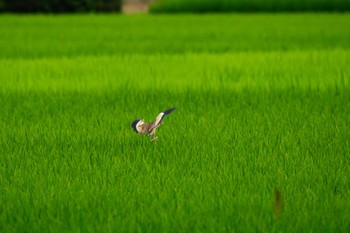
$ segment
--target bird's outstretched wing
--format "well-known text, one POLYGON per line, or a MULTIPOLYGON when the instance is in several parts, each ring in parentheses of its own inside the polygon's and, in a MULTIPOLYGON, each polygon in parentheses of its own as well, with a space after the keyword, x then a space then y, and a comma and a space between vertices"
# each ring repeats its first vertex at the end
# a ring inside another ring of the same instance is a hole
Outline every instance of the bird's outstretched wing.
POLYGON ((172 108, 158 114, 154 123, 155 126, 158 126, 161 122, 163 118, 167 115, 168 115, 176 109, 175 107, 173 108, 172 108))
POLYGON ((170 109, 169 109, 163 112, 159 113, 157 117, 156 116, 156 120, 153 123, 153 124, 148 133, 148 135, 152 133, 152 131, 159 127, 162 120, 165 116, 170 114, 170 113, 176 109, 175 107, 170 109))

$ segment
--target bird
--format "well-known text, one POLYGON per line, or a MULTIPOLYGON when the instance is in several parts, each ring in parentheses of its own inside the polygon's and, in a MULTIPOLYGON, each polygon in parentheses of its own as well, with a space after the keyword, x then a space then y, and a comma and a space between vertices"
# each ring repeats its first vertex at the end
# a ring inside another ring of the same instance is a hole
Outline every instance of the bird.
POLYGON ((174 107, 172 108, 171 108, 158 114, 155 120, 155 121, 149 123, 145 123, 144 119, 140 118, 133 121, 131 125, 131 126, 137 134, 146 134, 150 139, 150 141, 155 141, 159 138, 155 136, 156 132, 156 130, 159 126, 164 124, 162 121, 164 117, 168 115, 173 112, 176 108, 174 107))

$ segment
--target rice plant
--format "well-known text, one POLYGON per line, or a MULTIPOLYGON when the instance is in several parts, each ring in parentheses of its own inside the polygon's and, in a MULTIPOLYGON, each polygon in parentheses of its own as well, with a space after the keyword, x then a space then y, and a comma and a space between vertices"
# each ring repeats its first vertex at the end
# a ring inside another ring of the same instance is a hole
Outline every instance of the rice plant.
POLYGON ((224 15, 208 15, 203 18, 191 15, 126 17, 109 15, 51 16, 1 16, 0 74, 0 232, 348 232, 350 228, 349 220, 350 128, 350 72, 349 33, 343 28, 349 15, 224 15), (147 136, 135 134, 130 125, 135 118, 154 119, 158 113, 173 106, 177 108, 157 133, 158 142, 150 142, 147 136), (286 22, 303 21, 304 27, 286 29, 286 22), (161 21, 174 25, 182 21, 182 26, 170 31, 161 21), (260 32, 258 27, 247 30, 246 25, 271 25, 260 32), (225 30, 233 22, 238 22, 236 28, 225 30), (224 50, 229 44, 229 40, 239 43, 224 50), (207 24, 207 29, 189 31, 207 24), (241 49, 248 44, 247 37, 256 43, 241 49), (125 37, 116 29, 116 25, 126 33, 125 37), (217 28, 218 20, 223 28, 217 28))

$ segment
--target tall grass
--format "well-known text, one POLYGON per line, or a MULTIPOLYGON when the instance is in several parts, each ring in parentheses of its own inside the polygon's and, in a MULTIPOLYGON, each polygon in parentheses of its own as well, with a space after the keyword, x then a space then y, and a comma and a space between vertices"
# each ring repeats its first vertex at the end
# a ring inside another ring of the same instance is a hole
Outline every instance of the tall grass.
POLYGON ((321 11, 324 12, 334 11, 339 12, 348 12, 350 9, 350 0, 213 0, 159 0, 152 4, 150 8, 151 12, 165 12, 169 13, 182 12, 302 12, 306 11, 317 12, 321 11))
POLYGON ((4 92, 82 92, 107 93, 122 89, 130 91, 130 95, 137 95, 138 91, 149 91, 156 92, 160 90, 172 92, 200 91, 204 90, 215 91, 227 90, 240 92, 247 90, 266 91, 283 90, 292 88, 303 91, 337 89, 342 91, 349 86, 349 81, 347 65, 350 59, 349 50, 340 50, 272 52, 244 52, 225 54, 212 54, 208 53, 179 55, 175 54, 150 55, 98 56, 88 56, 72 58, 9 59, 2 59, 0 65, 1 73, 0 80, 1 84, 0 90, 4 92))
MULTIPOLYGON (((335 38, 344 16, 321 16, 336 22, 327 36, 319 38, 325 46, 321 49, 304 46, 299 36, 309 32, 301 30, 297 36, 289 39, 295 47, 263 50, 263 41, 248 51, 234 50, 224 53, 218 50, 210 51, 211 45, 206 33, 200 34, 197 30, 193 37, 208 41, 208 47, 201 46, 201 53, 176 49, 163 52, 140 51, 111 53, 103 46, 99 55, 94 53, 90 39, 91 31, 71 24, 57 29, 57 35, 77 30, 72 45, 77 45, 75 54, 69 50, 66 42, 62 42, 62 51, 56 53, 50 40, 50 33, 41 35, 41 47, 34 36, 38 23, 61 25, 73 16, 62 16, 55 18, 40 16, 27 16, 34 25, 32 31, 18 28, 16 36, 19 50, 10 53, 10 48, 16 48, 14 41, 8 39, 8 47, 0 61, 0 232, 258 232, 348 232, 350 228, 349 220, 350 172, 350 79, 350 55, 345 34, 336 44, 326 38, 335 38), (174 105, 178 109, 164 119, 165 124, 158 131, 158 143, 150 143, 147 137, 135 134, 129 124, 136 118, 143 117, 147 121, 153 120, 158 113, 174 105), (276 220, 274 191, 277 186, 283 205, 276 220), (18 36, 40 51, 40 56, 27 53, 18 36), (78 46, 83 40, 86 45, 85 50, 78 46)), ((134 18, 107 16, 79 16, 80 22, 98 20, 115 23, 129 21, 135 40, 141 40, 152 23, 160 30, 159 18, 166 21, 187 21, 187 28, 195 28, 198 22, 219 20, 221 16, 211 15, 202 19, 186 16, 138 17, 134 18)), ((156 43, 165 49, 171 34, 170 30, 164 32, 156 43)), ((319 21, 315 15, 304 15, 306 26, 319 21)), ((278 15, 277 19, 286 18, 282 23, 299 17, 294 15, 278 15)), ((217 37, 216 44, 227 43, 224 37, 217 37)), ((13 21, 24 19, 6 15, 13 21)), ((227 21, 238 16, 224 16, 227 21)), ((327 29, 326 23, 315 27, 327 29)), ((110 36, 114 35, 114 27, 110 27, 110 36)), ((263 17, 250 18, 261 21, 263 17)), ((267 16, 266 21, 271 21, 272 16, 267 16)), ((234 35, 235 29, 226 33, 234 35)), ((250 31, 253 38, 257 31, 250 31)), ((284 28, 276 23, 274 27, 284 28)))
POLYGON ((4 15, 0 16, 0 57, 9 58, 64 57, 137 54, 181 54, 202 52, 213 53, 228 53, 238 51, 281 51, 331 49, 350 49, 350 14, 293 14, 289 15, 279 14, 238 14, 236 15, 205 15, 201 16, 187 15, 185 17, 157 15, 145 16, 125 17, 118 15, 93 15, 87 16, 79 15, 57 16, 22 16, 4 15))

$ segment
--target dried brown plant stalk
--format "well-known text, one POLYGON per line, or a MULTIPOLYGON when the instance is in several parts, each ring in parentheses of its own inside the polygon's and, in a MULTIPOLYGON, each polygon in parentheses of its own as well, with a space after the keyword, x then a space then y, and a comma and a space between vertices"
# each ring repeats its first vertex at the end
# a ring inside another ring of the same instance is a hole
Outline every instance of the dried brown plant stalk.
POLYGON ((280 190, 276 187, 274 191, 274 206, 273 204, 274 209, 274 213, 277 220, 279 220, 281 217, 283 210, 283 203, 282 196, 280 190))

